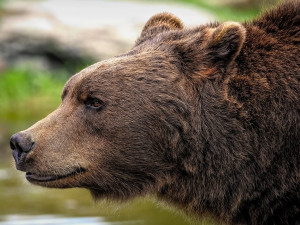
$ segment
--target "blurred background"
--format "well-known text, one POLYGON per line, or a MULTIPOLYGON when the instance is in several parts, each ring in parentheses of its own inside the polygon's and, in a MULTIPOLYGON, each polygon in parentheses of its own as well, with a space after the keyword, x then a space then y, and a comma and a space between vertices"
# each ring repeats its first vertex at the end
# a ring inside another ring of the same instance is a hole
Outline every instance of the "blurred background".
POLYGON ((142 0, 138 1, 122 0, 9 0, 5 1, 0 0, 0 225, 27 224, 96 224, 100 225, 125 224, 161 225, 170 224, 175 225, 196 224, 211 225, 216 224, 212 219, 206 218, 197 222, 185 216, 176 210, 156 201, 154 197, 150 197, 139 199, 126 203, 118 203, 102 202, 95 204, 86 190, 78 189, 56 190, 37 187, 26 182, 24 174, 15 170, 8 143, 11 135, 16 132, 26 128, 48 114, 59 105, 62 87, 68 78, 85 67, 93 63, 128 51, 134 43, 147 19, 156 13, 165 11, 173 13, 183 20, 186 26, 194 26, 216 20, 227 20, 242 21, 249 20, 257 15, 263 10, 277 4, 278 0, 172 0, 158 1, 142 0))

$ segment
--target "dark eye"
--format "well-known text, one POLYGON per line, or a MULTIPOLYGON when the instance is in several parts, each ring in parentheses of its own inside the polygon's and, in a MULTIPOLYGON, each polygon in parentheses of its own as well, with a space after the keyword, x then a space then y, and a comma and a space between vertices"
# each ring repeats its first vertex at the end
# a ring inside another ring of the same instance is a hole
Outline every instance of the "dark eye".
POLYGON ((103 104, 104 103, 100 100, 96 98, 89 98, 85 101, 85 105, 90 108, 94 109, 98 109, 102 108, 103 104))

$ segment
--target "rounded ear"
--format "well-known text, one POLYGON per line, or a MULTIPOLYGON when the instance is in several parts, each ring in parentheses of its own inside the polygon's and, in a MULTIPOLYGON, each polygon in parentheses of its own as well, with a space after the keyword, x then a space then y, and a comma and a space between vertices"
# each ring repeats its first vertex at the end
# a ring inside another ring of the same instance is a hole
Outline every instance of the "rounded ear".
POLYGON ((179 19, 175 16, 169 13, 160 13, 151 17, 145 25, 140 36, 137 40, 135 46, 136 46, 144 42, 145 40, 153 38, 153 37, 162 32, 166 31, 183 29, 183 25, 180 19, 179 19))
POLYGON ((225 22, 217 27, 213 32, 211 36, 208 41, 206 49, 207 49, 207 54, 208 60, 212 62, 212 65, 218 68, 222 67, 223 68, 228 66, 238 56, 245 41, 246 37, 246 31, 245 27, 241 24, 236 22, 225 22))

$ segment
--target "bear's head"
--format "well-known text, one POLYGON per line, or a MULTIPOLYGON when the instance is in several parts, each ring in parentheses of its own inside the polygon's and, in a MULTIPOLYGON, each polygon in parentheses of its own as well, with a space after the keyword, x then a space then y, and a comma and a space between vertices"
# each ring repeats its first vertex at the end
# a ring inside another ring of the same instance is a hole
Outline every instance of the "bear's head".
POLYGON ((193 167, 182 161, 190 156, 189 151, 201 151, 202 138, 199 114, 201 106, 201 89, 204 83, 210 80, 221 79, 232 70, 235 58, 239 53, 245 40, 245 28, 240 24, 232 22, 202 26, 192 29, 185 29, 179 19, 166 13, 153 16, 146 24, 134 47, 126 54, 94 64, 70 78, 64 87, 60 106, 52 113, 26 130, 13 135, 10 142, 17 169, 26 172, 26 178, 32 183, 43 186, 56 188, 79 187, 88 188, 95 197, 106 197, 124 199, 138 195, 157 192, 179 171, 193 171, 193 167))

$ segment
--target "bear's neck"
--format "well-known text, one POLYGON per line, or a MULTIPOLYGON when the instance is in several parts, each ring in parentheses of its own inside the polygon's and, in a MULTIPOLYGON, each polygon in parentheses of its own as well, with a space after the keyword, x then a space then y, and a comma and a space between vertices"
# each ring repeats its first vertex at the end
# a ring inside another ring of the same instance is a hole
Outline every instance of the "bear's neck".
MULTIPOLYGON (((222 84, 212 81, 208 81, 202 86, 199 102, 192 111, 189 119, 190 127, 180 133, 180 141, 173 148, 174 153, 177 157, 175 160, 176 166, 165 184, 159 191, 159 197, 174 203, 184 210, 202 215, 208 213, 223 221, 233 224, 250 224, 254 225, 265 224, 262 220, 263 215, 270 215, 273 209, 277 211, 277 219, 287 213, 292 207, 297 206, 297 199, 287 202, 285 206, 273 206, 269 199, 275 200, 275 196, 268 191, 272 182, 276 182, 271 175, 263 176, 266 166, 271 160, 267 160, 268 156, 261 152, 261 138, 250 124, 241 105, 228 94, 228 87, 226 82, 222 84), (267 182, 266 178, 271 178, 267 182)), ((271 219, 263 217, 266 221, 271 219)), ((275 170, 279 172, 279 167, 275 170)))
POLYGON ((236 107, 223 99, 219 98, 224 96, 224 88, 217 87, 214 82, 209 81, 203 85, 201 91, 200 98, 196 107, 189 120, 191 124, 188 133, 181 133, 181 143, 177 143, 177 149, 173 150, 178 154, 177 168, 173 172, 171 182, 163 186, 160 191, 160 196, 168 200, 176 203, 188 211, 195 211, 199 214, 210 212, 218 217, 224 217, 234 206, 235 202, 239 197, 239 193, 245 193, 244 189, 249 189, 248 184, 245 180, 253 179, 254 173, 250 162, 252 158, 251 153, 246 151, 250 148, 249 140, 249 136, 237 122, 235 116, 238 113, 236 107), (245 150, 241 152, 240 148, 245 150), (237 187, 242 190, 236 190, 237 187), (237 135, 240 137, 236 140, 237 135))

